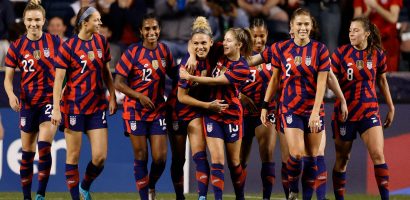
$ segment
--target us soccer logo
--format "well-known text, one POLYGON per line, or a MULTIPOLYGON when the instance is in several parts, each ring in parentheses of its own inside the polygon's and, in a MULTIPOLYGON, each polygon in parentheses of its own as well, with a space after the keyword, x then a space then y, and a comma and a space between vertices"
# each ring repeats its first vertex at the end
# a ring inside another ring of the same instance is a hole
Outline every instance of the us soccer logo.
POLYGON ((93 61, 95 57, 94 54, 94 52, 92 51, 88 51, 87 55, 88 55, 89 60, 93 61))
POLYGON ((101 49, 97 49, 97 54, 98 58, 100 58, 101 60, 102 56, 102 50, 101 49))
POLYGON ((162 67, 166 67, 166 60, 163 58, 161 58, 161 63, 162 67))
POLYGON ((155 70, 157 70, 159 66, 159 64, 158 60, 152 60, 152 65, 155 70))
POLYGON ((346 126, 341 126, 340 129, 340 134, 341 136, 345 136, 346 134, 346 126))
POLYGON ((176 131, 180 128, 179 127, 178 121, 174 121, 173 124, 173 130, 176 131))
POLYGON ((20 124, 23 128, 26 124, 26 117, 22 117, 20 123, 20 124))
POLYGON ((39 50, 35 50, 33 53, 34 58, 37 60, 39 60, 41 57, 41 51, 39 50))
POLYGON ((212 132, 213 131, 213 127, 212 123, 207 123, 207 127, 205 128, 207 128, 207 132, 212 132))
POLYGON ((357 60, 356 62, 356 66, 359 70, 363 69, 364 65, 364 64, 363 60, 357 60))
POLYGON ((286 115, 286 120, 287 124, 291 124, 293 121, 292 115, 288 115, 287 117, 286 115))
POLYGON ((69 122, 71 126, 77 125, 76 124, 76 116, 70 116, 70 118, 69 122))
POLYGON ((44 56, 48 58, 50 56, 50 52, 48 48, 45 48, 44 51, 44 56))
POLYGON ((136 121, 131 121, 130 124, 131 130, 134 131, 137 129, 136 121))
POLYGON ((372 61, 367 61, 367 67, 369 70, 372 69, 372 61))
POLYGON ((311 62, 311 57, 309 56, 307 56, 305 60, 305 64, 308 66, 310 66, 311 62))
POLYGON ((296 66, 299 66, 302 62, 302 57, 301 56, 297 56, 294 58, 294 62, 296 66))

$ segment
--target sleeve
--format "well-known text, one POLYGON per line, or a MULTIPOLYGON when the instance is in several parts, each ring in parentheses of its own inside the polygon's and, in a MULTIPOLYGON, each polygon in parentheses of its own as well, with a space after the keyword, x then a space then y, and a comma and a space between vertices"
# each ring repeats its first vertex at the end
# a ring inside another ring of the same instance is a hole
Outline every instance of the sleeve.
POLYGON ((378 59, 377 74, 382 74, 386 72, 387 70, 386 55, 382 52, 378 52, 378 59))
POLYGON ((339 75, 341 71, 340 70, 340 56, 341 58, 340 53, 340 49, 338 48, 332 55, 330 60, 331 62, 331 68, 336 77, 338 77, 338 75, 339 75))
MULTIPOLYGON (((178 87, 180 87, 184 89, 190 88, 189 87, 189 83, 188 81, 184 79, 180 79, 178 74, 178 87)), ((186 68, 186 63, 188 59, 189 55, 188 55, 184 57, 181 61, 180 65, 177 66, 180 66, 176 68, 178 68, 178 72, 179 74, 179 69, 182 68, 186 68)))
POLYGON ((5 60, 5 66, 7 67, 16 68, 18 66, 17 53, 16 55, 17 50, 15 46, 15 43, 12 43, 9 48, 6 55, 5 60))
POLYGON ((318 70, 319 72, 324 71, 330 71, 330 65, 329 52, 326 46, 322 44, 322 48, 320 49, 319 56, 319 66, 318 70))
POLYGON ((272 66, 280 69, 280 61, 278 51, 279 47, 278 43, 273 43, 269 48, 265 48, 265 50, 260 54, 262 58, 264 63, 271 63, 272 66))
POLYGON ((104 62, 106 63, 110 61, 111 61, 110 46, 108 41, 102 36, 101 37, 103 41, 104 47, 104 62))
MULTIPOLYGON (((133 65, 132 60, 133 62, 133 56, 131 55, 135 55, 135 52, 136 50, 130 47, 125 51, 124 52, 118 62, 115 68, 115 73, 127 78, 131 70, 133 65)), ((136 46, 135 48, 137 48, 136 46)))
POLYGON ((362 8, 366 9, 366 6, 364 6, 364 0, 354 0, 353 3, 353 8, 362 8))
POLYGON ((231 84, 236 83, 240 83, 244 82, 249 79, 250 72, 249 67, 246 63, 238 63, 234 68, 234 70, 229 70, 224 73, 224 74, 231 84))
POLYGON ((170 50, 167 46, 164 45, 166 50, 166 61, 167 65, 166 72, 169 77, 173 80, 177 80, 178 78, 178 66, 175 64, 174 59, 170 50))
POLYGON ((391 4, 392 5, 397 5, 401 8, 403 8, 403 0, 393 0, 391 4))
POLYGON ((56 59, 56 63, 55 68, 59 68, 66 69, 70 66, 71 58, 71 49, 66 42, 63 42, 63 43, 59 48, 56 59))

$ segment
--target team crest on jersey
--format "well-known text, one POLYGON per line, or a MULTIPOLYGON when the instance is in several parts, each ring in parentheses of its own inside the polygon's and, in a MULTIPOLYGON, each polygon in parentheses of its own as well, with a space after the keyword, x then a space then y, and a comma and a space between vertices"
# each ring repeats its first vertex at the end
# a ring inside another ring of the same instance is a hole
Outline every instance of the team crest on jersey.
POLYGON ((70 116, 70 118, 69 122, 71 126, 77 125, 76 124, 76 116, 70 116))
POLYGON ((33 53, 34 58, 37 60, 39 60, 41 57, 41 51, 39 50, 35 50, 33 53))
POLYGON ((136 121, 130 121, 130 127, 132 131, 135 131, 137 128, 136 121))
POLYGON ((44 55, 47 59, 50 55, 50 53, 49 48, 45 48, 44 51, 44 55))
POLYGON ((23 128, 26 124, 26 117, 21 117, 20 124, 23 128))
POLYGON ((97 54, 98 58, 100 58, 101 60, 102 56, 102 50, 101 49, 97 49, 97 54))
POLYGON ((346 126, 341 126, 340 129, 340 134, 341 136, 345 136, 346 134, 346 126))
POLYGON ((173 130, 176 131, 180 128, 179 127, 178 121, 173 121, 173 130))
POLYGON ((305 64, 308 66, 310 66, 311 62, 311 56, 307 56, 305 60, 305 64))
POLYGON ((207 123, 206 129, 207 127, 207 132, 212 132, 213 130, 213 124, 211 123, 207 123))
POLYGON ((272 68, 271 63, 267 63, 269 64, 266 64, 266 68, 269 72, 271 69, 272 68))
POLYGON ((299 66, 302 62, 302 57, 301 56, 297 56, 294 58, 294 62, 296 66, 299 66))
POLYGON ((162 67, 166 68, 164 67, 166 67, 166 62, 165 58, 161 58, 161 63, 162 67))
POLYGON ((372 69, 372 61, 367 61, 367 67, 369 70, 372 69))
POLYGON ((157 70, 159 66, 158 60, 152 60, 152 63, 151 63, 154 69, 157 70))
POLYGON ((257 66, 257 70, 260 71, 262 71, 263 68, 261 64, 257 66))
POLYGON ((359 70, 363 69, 364 65, 364 64, 363 60, 357 60, 356 62, 356 66, 359 70))
POLYGON ((287 124, 291 124, 293 121, 292 115, 288 115, 287 117, 286 115, 286 120, 287 124))
POLYGON ((92 51, 88 51, 87 55, 88 55, 89 60, 93 61, 95 58, 94 52, 92 51))

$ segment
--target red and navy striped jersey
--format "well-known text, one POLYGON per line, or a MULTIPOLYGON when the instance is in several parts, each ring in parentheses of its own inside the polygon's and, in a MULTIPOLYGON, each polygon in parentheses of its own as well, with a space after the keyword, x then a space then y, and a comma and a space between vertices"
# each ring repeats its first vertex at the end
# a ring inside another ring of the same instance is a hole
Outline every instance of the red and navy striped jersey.
MULTIPOLYGON (((259 111, 258 113, 252 113, 244 106, 244 115, 260 116, 260 112, 261 108, 269 82, 272 76, 272 70, 271 63, 264 63, 256 66, 250 66, 250 79, 246 81, 246 85, 241 89, 241 93, 253 100, 259 111)), ((269 112, 273 111, 275 107, 275 101, 271 101, 269 105, 269 112)), ((256 51, 254 54, 258 54, 256 51)))
MULTIPOLYGON (((318 72, 329 71, 330 69, 329 53, 326 46, 319 42, 312 40, 305 46, 300 46, 296 45, 293 39, 284 41, 280 42, 274 44, 263 52, 262 51, 261 55, 265 62, 271 62, 272 66, 281 70, 281 75, 282 93, 280 99, 281 104, 279 114, 291 113, 306 116, 310 116, 314 105, 317 85, 318 72)), ((323 101, 320 110, 320 115, 324 117, 324 107, 323 101)))
POLYGON ((54 67, 56 55, 62 42, 58 36, 47 33, 43 33, 39 40, 33 41, 27 38, 27 35, 24 35, 10 45, 5 60, 5 66, 8 67, 14 68, 18 67, 21 72, 20 97, 20 106, 27 109, 31 107, 41 107, 47 104, 52 104, 53 100, 53 90, 55 71, 54 67))
MULTIPOLYGON (((387 68, 386 61, 386 57, 383 51, 375 50, 370 54, 368 54, 367 50, 358 50, 349 44, 340 47, 334 52, 331 58, 332 65, 332 69, 338 80, 345 97, 349 113, 348 120, 353 121, 358 121, 365 117, 369 118, 374 115, 379 115, 379 109, 376 91, 376 79, 378 74, 386 73, 387 68)), ((340 110, 340 102, 337 98, 335 105, 333 120, 339 118, 340 110)))
POLYGON ((66 41, 61 47, 58 55, 56 68, 66 69, 67 76, 67 81, 62 99, 61 110, 63 113, 78 114, 91 114, 96 112, 106 110, 108 103, 105 94, 105 89, 103 83, 103 69, 107 63, 111 60, 109 44, 102 35, 95 33, 91 40, 86 41, 81 39, 76 35, 66 41))
POLYGON ((162 43, 158 43, 157 47, 152 50, 145 48, 141 42, 132 45, 123 53, 116 67, 115 73, 126 78, 131 89, 148 97, 155 104, 155 109, 144 108, 142 104, 136 99, 126 96, 123 103, 124 109, 123 118, 128 120, 147 121, 152 121, 165 116, 165 101, 164 97, 165 83, 165 79, 166 73, 170 74, 173 70, 174 62, 172 55, 168 47, 162 43))
POLYGON ((233 123, 238 125, 242 123, 243 115, 243 111, 242 106, 238 97, 239 95, 240 89, 246 82, 249 79, 250 75, 249 67, 246 60, 242 57, 237 61, 233 61, 229 60, 226 56, 222 56, 218 61, 211 74, 213 78, 223 75, 229 80, 230 84, 228 85, 224 85, 212 86, 210 90, 211 91, 210 98, 213 100, 217 99, 225 101, 223 103, 229 104, 228 108, 220 113, 211 112, 208 117, 214 120, 228 124, 233 123))

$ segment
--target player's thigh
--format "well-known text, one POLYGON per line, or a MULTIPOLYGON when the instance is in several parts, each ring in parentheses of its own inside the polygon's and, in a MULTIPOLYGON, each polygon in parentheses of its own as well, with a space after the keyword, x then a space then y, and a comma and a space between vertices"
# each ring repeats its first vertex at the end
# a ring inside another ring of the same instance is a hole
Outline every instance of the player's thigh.
POLYGON ((291 155, 298 158, 300 160, 303 155, 305 150, 304 137, 304 131, 298 128, 284 128, 286 139, 288 146, 290 155, 291 155))
POLYGON ((224 144, 225 144, 223 139, 214 137, 206 137, 206 143, 211 156, 211 162, 213 163, 224 164, 225 159, 224 152, 225 151, 224 144))
POLYGON ((257 141, 258 139, 259 146, 259 150, 262 162, 268 162, 273 161, 273 157, 276 141, 277 132, 274 127, 273 125, 268 125, 270 126, 266 127, 263 125, 259 125, 255 130, 255 134, 257 141))
POLYGON ((134 158, 137 160, 147 160, 148 158, 147 138, 145 135, 136 135, 130 134, 129 136, 132 146, 134 154, 134 158))
POLYGON ((384 158, 384 154, 383 150, 384 146, 384 142, 383 131, 381 126, 375 126, 368 129, 360 135, 367 148, 370 156, 374 162, 374 164, 382 164, 385 162, 384 158))
POLYGON ((44 121, 46 122, 41 123, 39 127, 39 131, 38 140, 41 141, 46 141, 50 143, 52 143, 53 140, 57 130, 57 126, 55 126, 49 121, 44 121))
POLYGON ((153 161, 164 161, 166 160, 167 152, 167 135, 150 135, 149 137, 152 157, 153 159, 153 161))
POLYGON ((106 128, 99 128, 101 129, 96 129, 88 130, 87 132, 87 136, 90 142, 92 154, 93 163, 99 165, 97 164, 102 164, 105 160, 107 156, 108 140, 108 129, 106 128))
POLYGON ((286 163, 289 158, 289 150, 288 145, 287 143, 285 134, 281 132, 278 132, 279 140, 281 155, 281 161, 286 163))
POLYGON ((318 154, 319 148, 322 141, 322 139, 324 131, 322 131, 318 133, 311 133, 305 134, 305 154, 308 156, 312 156, 316 157, 318 154))
POLYGON ((192 155, 195 155, 197 152, 206 151, 206 138, 204 132, 202 121, 202 118, 195 118, 189 122, 187 129, 189 139, 192 153, 192 155))
POLYGON ((242 139, 239 139, 234 142, 232 142, 226 143, 226 147, 227 161, 229 166, 238 166, 240 163, 240 152, 242 141, 242 139))
POLYGON ((66 162, 69 164, 77 164, 78 162, 81 149, 82 141, 82 132, 78 131, 74 131, 70 129, 66 128, 65 127, 64 132, 66 144, 66 162))
POLYGON ((326 134, 325 130, 322 131, 323 133, 319 147, 318 154, 319 155, 323 156, 325 152, 326 142, 326 134))
POLYGON ((22 149, 23 151, 32 152, 36 152, 36 146, 37 136, 38 134, 34 132, 35 133, 31 133, 25 132, 21 130, 20 133, 21 141, 22 145, 22 149))

